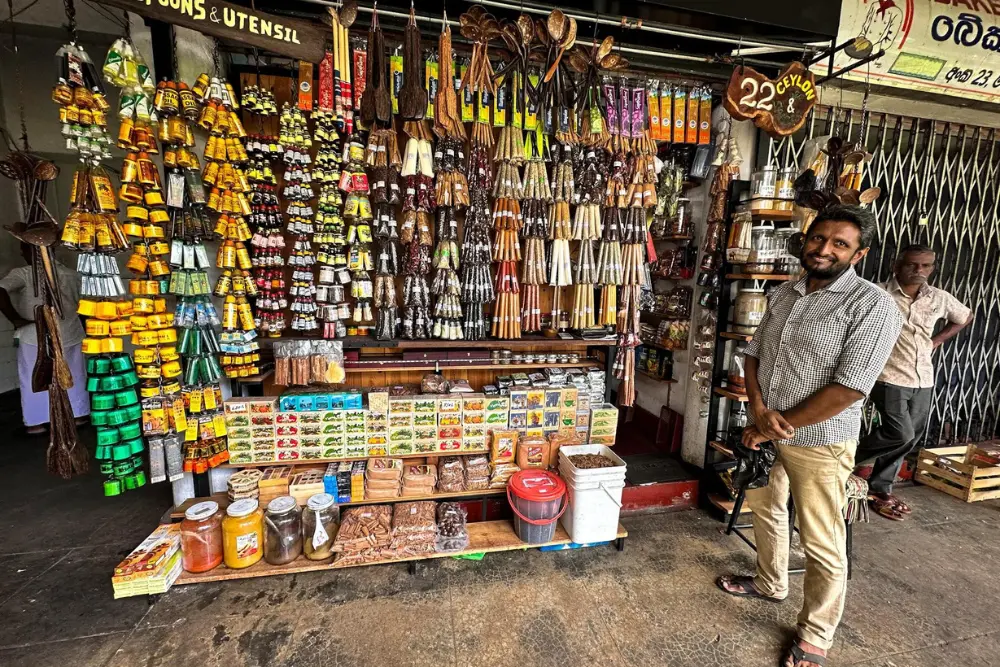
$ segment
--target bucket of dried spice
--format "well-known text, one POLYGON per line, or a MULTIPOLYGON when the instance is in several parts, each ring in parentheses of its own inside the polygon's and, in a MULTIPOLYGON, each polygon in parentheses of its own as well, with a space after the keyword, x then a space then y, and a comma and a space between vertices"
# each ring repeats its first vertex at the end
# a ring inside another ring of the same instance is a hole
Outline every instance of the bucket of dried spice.
POLYGON ((514 527, 519 539, 529 544, 541 544, 553 541, 558 520, 566 510, 566 483, 556 475, 546 470, 530 469, 515 473, 508 482, 507 491, 508 499, 514 513, 514 527))
POLYGON ((566 481, 569 500, 569 507, 562 519, 563 526, 574 543, 589 543, 610 541, 616 538, 625 482, 626 463, 605 445, 580 445, 563 447, 559 451, 559 468, 562 478, 566 481))

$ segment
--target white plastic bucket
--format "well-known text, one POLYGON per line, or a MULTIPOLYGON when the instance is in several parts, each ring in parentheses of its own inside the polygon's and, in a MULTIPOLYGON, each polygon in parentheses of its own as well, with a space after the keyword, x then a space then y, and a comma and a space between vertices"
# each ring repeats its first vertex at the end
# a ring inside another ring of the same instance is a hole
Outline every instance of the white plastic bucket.
POLYGON ((610 541, 617 537, 622 495, 625 484, 624 480, 616 481, 574 481, 566 480, 569 497, 569 506, 561 520, 564 528, 574 543, 588 543, 610 541))

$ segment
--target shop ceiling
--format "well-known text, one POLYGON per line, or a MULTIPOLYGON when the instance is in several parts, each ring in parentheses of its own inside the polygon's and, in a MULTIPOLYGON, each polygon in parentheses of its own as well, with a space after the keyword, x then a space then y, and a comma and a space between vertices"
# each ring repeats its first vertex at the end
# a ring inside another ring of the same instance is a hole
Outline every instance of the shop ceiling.
MULTIPOLYGON (((839 19, 840 3, 827 0, 805 0, 795 3, 779 0, 659 0, 648 2, 561 0, 557 7, 577 20, 580 27, 578 43, 587 43, 596 32, 601 38, 610 34, 636 69, 714 78, 721 81, 728 78, 739 53, 744 62, 764 71, 776 70, 786 63, 826 49, 835 38, 839 19)), ((536 2, 486 0, 480 3, 446 0, 441 3, 416 3, 417 21, 428 35, 437 34, 443 10, 456 25, 458 16, 474 4, 481 4, 498 18, 515 18, 521 11, 537 17, 544 17, 555 5, 536 2)), ((340 4, 329 0, 254 0, 255 9, 274 14, 321 20, 329 7, 340 4)), ((404 0, 379 0, 378 5, 381 26, 388 32, 402 28, 411 5, 404 0)), ((354 30, 363 29, 369 22, 372 2, 363 2, 354 30)), ((249 0, 239 1, 235 3, 250 6, 249 0)), ((240 45, 228 45, 238 51, 240 45)))

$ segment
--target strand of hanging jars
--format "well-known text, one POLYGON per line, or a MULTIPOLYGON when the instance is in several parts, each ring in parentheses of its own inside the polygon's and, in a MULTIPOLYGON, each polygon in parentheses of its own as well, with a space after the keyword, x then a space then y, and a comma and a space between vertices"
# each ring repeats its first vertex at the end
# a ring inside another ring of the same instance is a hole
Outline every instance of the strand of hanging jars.
POLYGON ((323 324, 323 338, 341 338, 347 335, 346 321, 351 317, 345 289, 350 282, 350 274, 347 268, 346 230, 340 212, 343 202, 339 187, 343 161, 343 141, 337 127, 336 101, 340 94, 340 87, 334 83, 333 53, 328 52, 320 64, 317 108, 312 117, 314 124, 314 141, 318 146, 313 172, 314 179, 320 186, 314 224, 313 242, 317 246, 318 278, 317 292, 318 318, 323 324))
MULTIPOLYGON (((91 421, 97 431, 96 458, 104 478, 104 494, 110 497, 146 484, 141 454, 145 450, 141 426, 142 413, 137 390, 139 379, 131 359, 123 350, 123 338, 132 331, 132 303, 127 299, 114 255, 128 248, 127 235, 117 219, 118 204, 111 181, 99 162, 110 157, 106 141, 106 105, 100 76, 82 47, 72 44, 62 47, 57 55, 61 72, 52 96, 58 104, 68 148, 77 150, 82 162, 74 174, 69 213, 62 232, 62 243, 80 252, 77 263, 81 286, 77 314, 86 317, 83 351, 87 356, 87 386, 91 403, 91 421)), ((123 95, 119 115, 127 120, 122 123, 123 147, 131 150, 126 160, 128 188, 123 184, 120 194, 124 200, 142 200, 146 187, 151 191, 160 187, 159 175, 146 152, 157 148, 149 134, 150 110, 147 102, 142 111, 147 129, 138 137, 131 135, 132 119, 136 114, 135 95, 143 96, 142 84, 152 87, 145 66, 140 76, 138 64, 122 40, 115 43, 117 56, 102 69, 110 84, 128 87, 128 93, 123 95), (143 156, 142 186, 139 171, 139 154, 143 156), (137 143, 143 143, 141 154, 137 143)))
POLYGON ((314 212, 311 202, 314 196, 312 185, 311 155, 312 139, 308 129, 308 121, 304 112, 297 106, 286 103, 281 107, 279 140, 284 149, 284 172, 281 198, 286 204, 285 211, 286 229, 295 238, 287 261, 292 270, 290 292, 292 317, 290 328, 296 332, 307 333, 318 330, 315 278, 313 268, 316 263, 316 255, 312 247, 313 222, 314 212))
POLYGON ((236 97, 225 97, 221 100, 208 100, 200 125, 209 132, 204 153, 205 161, 202 179, 205 185, 221 191, 218 207, 212 210, 217 215, 214 232, 221 240, 216 257, 216 267, 222 270, 213 293, 223 299, 222 330, 220 335, 221 363, 228 378, 250 377, 259 373, 259 346, 255 321, 248 297, 253 298, 258 295, 257 285, 250 271, 252 263, 246 244, 253 236, 245 219, 252 214, 251 200, 252 190, 244 169, 249 157, 244 145, 247 135, 237 114, 239 106, 236 97))
POLYGON ((247 136, 245 145, 250 161, 245 172, 251 188, 250 199, 251 212, 248 221, 252 233, 251 246, 251 259, 257 294, 254 304, 254 322, 260 332, 271 338, 279 337, 288 324, 284 312, 288 305, 286 286, 283 267, 285 243, 282 218, 277 193, 277 179, 272 165, 283 158, 284 150, 273 130, 267 131, 279 114, 273 91, 254 85, 244 87, 242 108, 254 125, 254 133, 247 136))

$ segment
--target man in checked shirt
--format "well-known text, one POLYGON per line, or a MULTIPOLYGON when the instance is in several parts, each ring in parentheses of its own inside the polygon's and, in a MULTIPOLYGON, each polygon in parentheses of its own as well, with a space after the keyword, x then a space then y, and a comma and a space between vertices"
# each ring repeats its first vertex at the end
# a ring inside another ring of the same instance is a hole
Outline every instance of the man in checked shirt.
POLYGON ((901 330, 902 318, 891 296, 882 289, 858 277, 853 267, 866 255, 875 232, 875 219, 869 211, 856 206, 834 206, 821 211, 807 231, 801 259, 806 275, 798 281, 784 284, 770 294, 768 308, 746 352, 745 374, 751 425, 744 430, 743 444, 756 449, 763 441, 773 441, 779 454, 766 487, 746 492, 752 510, 757 556, 757 576, 721 576, 716 584, 731 595, 781 601, 788 595, 789 514, 787 509, 789 493, 794 500, 806 562, 803 607, 798 617, 797 638, 784 657, 786 667, 822 667, 842 615, 847 581, 846 532, 843 511, 847 501, 845 486, 852 471, 861 424, 861 406, 883 369, 901 330))

